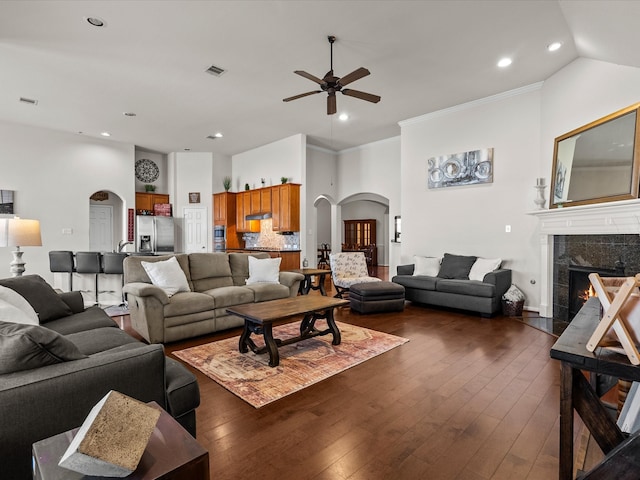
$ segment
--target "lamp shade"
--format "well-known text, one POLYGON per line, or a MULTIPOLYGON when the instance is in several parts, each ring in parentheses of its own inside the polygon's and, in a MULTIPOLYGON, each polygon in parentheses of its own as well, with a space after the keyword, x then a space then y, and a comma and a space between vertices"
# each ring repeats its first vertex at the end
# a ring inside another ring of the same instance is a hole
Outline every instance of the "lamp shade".
POLYGON ((38 220, 15 218, 7 220, 6 237, 6 246, 42 246, 40 227, 40 223, 38 220))

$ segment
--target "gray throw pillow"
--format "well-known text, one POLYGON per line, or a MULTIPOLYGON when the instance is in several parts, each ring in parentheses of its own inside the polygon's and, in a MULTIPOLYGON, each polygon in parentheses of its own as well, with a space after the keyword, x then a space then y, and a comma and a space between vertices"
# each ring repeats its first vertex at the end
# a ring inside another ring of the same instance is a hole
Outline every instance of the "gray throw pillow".
POLYGON ((437 276, 440 278, 451 279, 469 279, 469 273, 477 258, 476 256, 462 256, 445 253, 437 276))
POLYGON ((37 313, 41 324, 56 319, 71 315, 73 313, 70 308, 44 279, 38 275, 24 275, 24 276, 0 279, 0 285, 10 288, 24 297, 34 309, 37 313))
POLYGON ((62 362, 86 358, 71 341, 54 331, 42 326, 18 324, 0 321, 0 374, 4 374, 37 368, 62 362))

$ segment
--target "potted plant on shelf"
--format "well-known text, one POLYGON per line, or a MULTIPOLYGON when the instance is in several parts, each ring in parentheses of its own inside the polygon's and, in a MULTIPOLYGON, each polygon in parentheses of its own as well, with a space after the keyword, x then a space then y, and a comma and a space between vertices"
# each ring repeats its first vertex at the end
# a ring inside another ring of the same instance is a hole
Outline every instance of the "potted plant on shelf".
POLYGON ((151 184, 147 184, 143 187, 145 188, 145 192, 155 192, 156 188, 156 186, 151 184))
POLYGON ((223 186, 225 191, 229 191, 229 190, 231 186, 231 177, 227 176, 225 176, 223 180, 223 186))
POLYGON ((283 177, 285 176, 281 177, 281 182, 282 184, 286 184, 289 179, 287 178, 289 177, 283 177))
POLYGON ((250 187, 248 183, 245 183, 245 191, 251 190, 250 189, 250 187))

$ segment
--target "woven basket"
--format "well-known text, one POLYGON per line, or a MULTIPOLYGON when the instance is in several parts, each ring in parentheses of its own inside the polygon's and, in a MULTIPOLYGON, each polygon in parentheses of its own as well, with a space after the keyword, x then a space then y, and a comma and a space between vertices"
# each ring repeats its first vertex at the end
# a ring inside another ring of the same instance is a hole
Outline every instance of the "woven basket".
POLYGON ((503 300, 502 303, 503 310, 503 314, 509 316, 522 316, 524 303, 524 300, 516 301, 509 301, 503 300))

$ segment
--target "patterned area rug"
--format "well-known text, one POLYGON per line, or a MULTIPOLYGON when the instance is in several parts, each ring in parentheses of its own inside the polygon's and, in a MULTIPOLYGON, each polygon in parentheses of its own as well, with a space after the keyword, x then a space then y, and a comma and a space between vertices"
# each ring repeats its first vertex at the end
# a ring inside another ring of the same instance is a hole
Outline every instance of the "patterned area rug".
MULTIPOLYGON (((263 406, 341 372, 409 341, 408 339, 347 324, 337 322, 342 340, 340 345, 335 346, 331 344, 333 336, 329 335, 309 339, 279 348, 280 364, 274 368, 268 366, 268 354, 257 355, 252 352, 241 354, 238 350, 239 337, 232 338, 173 352, 175 356, 188 363, 224 387, 256 408, 263 406)), ((274 338, 286 339, 299 335, 299 322, 273 327, 274 338)), ((260 336, 252 335, 254 342, 260 347, 264 344, 260 336)))

